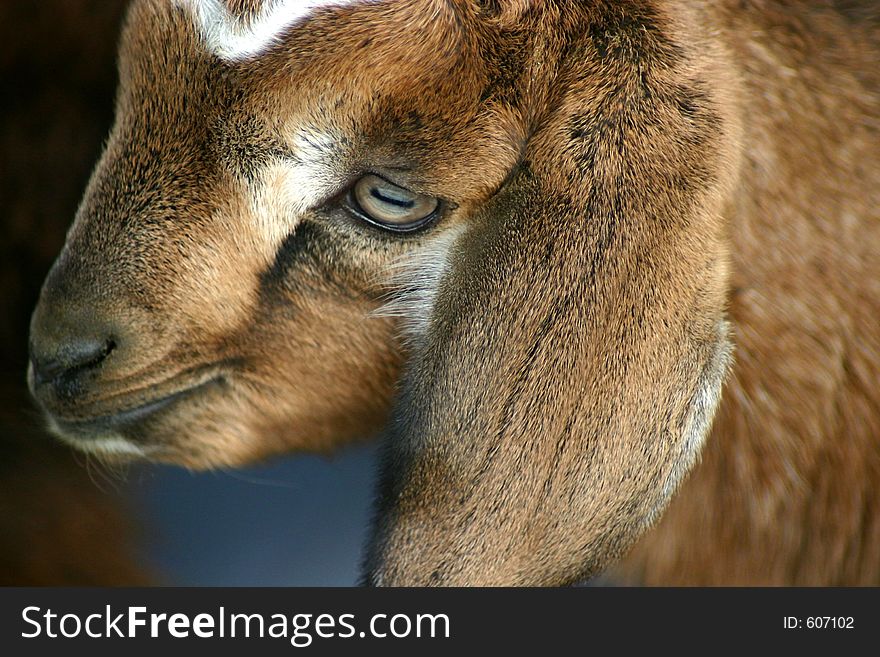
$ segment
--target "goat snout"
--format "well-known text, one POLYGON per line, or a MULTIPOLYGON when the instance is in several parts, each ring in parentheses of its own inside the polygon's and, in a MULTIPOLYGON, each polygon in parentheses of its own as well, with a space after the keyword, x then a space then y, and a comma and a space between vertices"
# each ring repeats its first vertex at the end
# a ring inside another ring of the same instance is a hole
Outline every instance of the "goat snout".
POLYGON ((38 387, 44 384, 51 383, 56 387, 56 391, 63 395, 71 388, 70 384, 79 374, 99 367, 115 348, 115 341, 113 337, 78 336, 73 335, 68 342, 47 353, 42 351, 44 345, 31 345, 31 362, 34 386, 38 387))
POLYGON ((75 246, 61 255, 47 278, 31 321, 28 379, 29 388, 52 433, 77 449, 111 458, 132 458, 154 453, 194 417, 204 400, 218 398, 229 392, 230 360, 217 350, 193 348, 186 324, 173 321, 172 314, 157 310, 154 301, 137 288, 138 283, 128 271, 109 272, 106 264, 113 261, 113 253, 75 246))
POLYGON ((54 401, 73 403, 90 388, 90 383, 118 348, 122 331, 88 307, 79 308, 66 303, 41 304, 34 316, 31 327, 30 350, 30 383, 33 394, 44 404, 54 401))

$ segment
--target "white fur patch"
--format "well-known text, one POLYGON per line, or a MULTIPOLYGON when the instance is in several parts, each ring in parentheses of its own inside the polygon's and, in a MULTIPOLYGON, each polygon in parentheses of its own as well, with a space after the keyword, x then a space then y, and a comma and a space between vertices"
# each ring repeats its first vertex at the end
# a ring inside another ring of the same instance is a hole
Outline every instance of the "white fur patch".
POLYGON ((428 327, 441 281, 449 269, 454 244, 463 232, 461 226, 447 231, 391 265, 385 283, 391 285, 393 289, 389 301, 372 313, 373 316, 392 317, 400 318, 404 338, 411 338, 424 335, 428 327))
POLYGON ((74 447, 83 452, 100 456, 112 456, 117 455, 134 456, 142 458, 146 457, 150 450, 143 448, 128 440, 115 434, 109 434, 92 438, 70 437, 61 430, 53 419, 49 419, 49 430, 56 436, 69 445, 74 447))
POLYGON ((224 0, 176 0, 177 4, 188 8, 193 12, 199 30, 210 52, 227 61, 239 61, 260 55, 277 43, 289 29, 320 9, 369 2, 373 0, 267 0, 253 19, 247 23, 231 15, 224 0))
POLYGON ((267 247, 272 254, 285 238, 294 230, 299 219, 305 212, 317 206, 336 191, 344 181, 336 163, 341 155, 338 146, 339 140, 328 134, 300 127, 291 139, 291 157, 276 161, 264 168, 256 184, 248 190, 252 214, 261 234, 265 237, 267 247))
POLYGON ((288 184, 292 194, 296 199, 297 207, 301 212, 313 207, 321 201, 341 183, 340 174, 337 170, 336 163, 343 154, 340 150, 339 144, 343 142, 342 138, 313 129, 299 128, 293 137, 291 147, 295 158, 288 162, 288 184))
POLYGON ((143 457, 147 456, 147 450, 121 437, 108 437, 101 439, 81 441, 77 443, 80 448, 91 453, 109 455, 125 455, 143 457))

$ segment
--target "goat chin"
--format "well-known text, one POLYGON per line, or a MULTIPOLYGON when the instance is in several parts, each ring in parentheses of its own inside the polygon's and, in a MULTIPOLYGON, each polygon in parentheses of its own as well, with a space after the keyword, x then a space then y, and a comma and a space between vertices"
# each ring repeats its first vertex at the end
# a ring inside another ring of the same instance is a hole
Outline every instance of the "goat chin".
POLYGON ((374 2, 367 0, 251 3, 235 9, 215 0, 135 1, 122 36, 116 122, 63 248, 44 285, 31 327, 31 389, 57 435, 89 452, 206 467, 242 463, 279 452, 328 449, 376 430, 386 434, 375 527, 366 559, 366 580, 374 584, 558 585, 615 568, 616 577, 654 584, 880 584, 880 223, 880 31, 876 17, 772 4, 640 2, 374 2))

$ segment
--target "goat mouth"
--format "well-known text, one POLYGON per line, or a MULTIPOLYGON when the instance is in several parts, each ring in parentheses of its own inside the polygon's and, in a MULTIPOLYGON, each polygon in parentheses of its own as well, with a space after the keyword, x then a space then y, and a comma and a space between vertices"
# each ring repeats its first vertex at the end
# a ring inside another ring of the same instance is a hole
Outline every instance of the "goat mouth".
POLYGON ((75 418, 67 418, 52 414, 49 416, 51 429, 64 440, 76 444, 76 439, 93 439, 101 435, 116 436, 120 431, 137 426, 163 411, 168 409, 182 401, 204 392, 208 389, 224 385, 226 380, 223 375, 218 374, 170 392, 163 392, 152 398, 132 406, 92 416, 79 416, 75 418))

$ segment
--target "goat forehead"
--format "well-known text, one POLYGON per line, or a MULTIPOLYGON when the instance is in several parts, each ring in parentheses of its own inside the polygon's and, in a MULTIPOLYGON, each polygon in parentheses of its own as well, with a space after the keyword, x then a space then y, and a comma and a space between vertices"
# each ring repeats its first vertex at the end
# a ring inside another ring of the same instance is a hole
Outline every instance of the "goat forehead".
POLYGON ((127 52, 145 67, 166 66, 182 57, 194 63, 206 63, 198 54, 207 54, 217 70, 230 71, 250 89, 279 93, 296 89, 305 94, 308 85, 314 98, 322 96, 319 87, 350 96, 358 94, 365 99, 410 93, 409 88, 430 89, 445 85, 452 91, 454 76, 458 88, 479 76, 468 30, 463 30, 458 11, 446 0, 157 0, 145 1, 129 25, 131 44, 127 52), (155 57, 156 50, 166 53, 164 58, 155 57))
POLYGON ((230 3, 225 0, 174 0, 175 4, 191 11, 208 51, 227 61, 239 61, 258 56, 277 43, 291 30, 306 22, 310 16, 320 11, 347 6, 377 4, 381 2, 394 2, 394 0, 247 0, 230 3))

